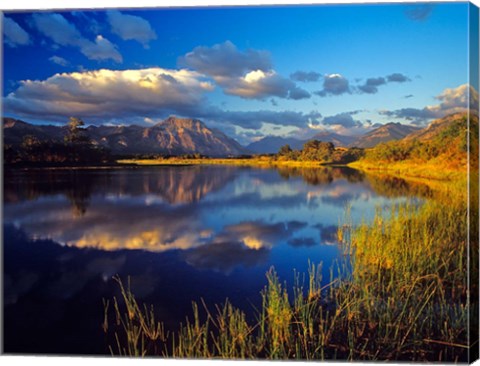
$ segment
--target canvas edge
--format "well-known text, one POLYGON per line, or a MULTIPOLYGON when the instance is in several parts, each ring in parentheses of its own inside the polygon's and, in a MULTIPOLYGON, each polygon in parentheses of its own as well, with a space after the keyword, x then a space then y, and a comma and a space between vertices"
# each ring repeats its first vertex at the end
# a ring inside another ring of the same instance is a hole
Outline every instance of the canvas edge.
POLYGON ((472 118, 479 115, 478 97, 479 85, 479 8, 474 4, 470 2, 468 14, 469 29, 468 46, 468 82, 469 80, 468 109, 468 165, 467 169, 468 175, 468 243, 469 247, 468 254, 468 264, 469 308, 470 312, 469 317, 469 363, 472 363, 479 358, 479 202, 479 173, 478 158, 473 160, 472 153, 478 154, 479 149, 478 142, 478 130, 472 128, 472 118), (477 100, 475 101, 475 92, 477 96, 477 100))

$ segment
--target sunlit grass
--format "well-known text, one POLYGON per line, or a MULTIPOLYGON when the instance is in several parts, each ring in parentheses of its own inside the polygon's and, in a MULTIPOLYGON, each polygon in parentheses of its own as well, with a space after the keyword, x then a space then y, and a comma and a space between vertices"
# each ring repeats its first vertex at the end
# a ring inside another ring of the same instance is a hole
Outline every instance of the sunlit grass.
POLYGON ((317 161, 305 161, 279 160, 269 156, 263 156, 265 157, 244 158, 246 159, 238 158, 212 158, 194 159, 177 157, 152 159, 123 159, 117 160, 117 164, 132 165, 146 165, 150 166, 173 165, 226 165, 243 166, 266 167, 286 166, 299 167, 317 167, 322 166, 322 163, 317 161))
POLYGON ((384 163, 375 162, 364 160, 360 160, 348 164, 348 166, 357 169, 375 174, 384 173, 410 179, 431 179, 438 180, 443 182, 456 180, 465 179, 467 175, 467 163, 466 161, 461 164, 447 165, 449 164, 435 161, 429 162, 423 162, 415 163, 415 161, 407 161, 384 163))
POLYGON ((107 331, 114 332, 117 345, 112 348, 112 353, 132 356, 153 355, 168 357, 248 359, 256 358, 317 360, 330 359, 364 360, 465 361, 468 349, 468 318, 469 314, 467 272, 467 213, 464 193, 458 188, 456 196, 445 202, 441 200, 429 201, 422 205, 409 202, 395 206, 388 212, 378 209, 373 222, 353 226, 348 213, 338 232, 344 254, 343 260, 337 264, 340 275, 322 288, 321 268, 310 264, 308 275, 296 273, 293 288, 288 288, 281 282, 273 268, 266 275, 267 285, 261 293, 262 305, 257 311, 256 322, 248 321, 244 312, 229 302, 215 307, 213 311, 204 304, 193 304, 193 313, 176 332, 166 334, 163 324, 154 320, 154 312, 151 308, 139 306, 129 287, 125 288, 119 280, 122 291, 122 301, 114 300, 113 322, 111 312, 106 312, 106 324, 114 323, 107 331))

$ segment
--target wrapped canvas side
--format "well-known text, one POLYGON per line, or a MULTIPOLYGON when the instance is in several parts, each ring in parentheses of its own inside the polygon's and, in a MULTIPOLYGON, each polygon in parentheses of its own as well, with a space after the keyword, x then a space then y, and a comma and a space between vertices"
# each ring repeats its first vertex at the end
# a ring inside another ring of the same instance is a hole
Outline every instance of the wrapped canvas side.
POLYGON ((478 120, 479 112, 479 101, 478 97, 479 85, 479 8, 470 3, 469 12, 469 80, 470 84, 469 101, 469 169, 469 188, 469 272, 470 310, 469 343, 470 349, 469 362, 475 361, 479 356, 479 242, 479 138, 478 120))

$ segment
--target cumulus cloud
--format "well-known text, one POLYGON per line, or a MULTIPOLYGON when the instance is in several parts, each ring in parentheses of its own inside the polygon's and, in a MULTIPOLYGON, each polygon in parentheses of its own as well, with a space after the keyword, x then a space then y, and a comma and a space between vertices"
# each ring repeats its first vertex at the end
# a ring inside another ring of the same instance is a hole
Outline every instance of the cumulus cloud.
POLYGON ((37 13, 32 16, 34 26, 45 36, 51 39, 56 44, 62 46, 69 46, 76 47, 88 58, 94 60, 106 60, 110 59, 119 63, 123 61, 121 54, 118 51, 116 46, 99 34, 93 42, 83 37, 77 28, 61 15, 56 13, 37 13))
POLYGON ((327 125, 338 125, 346 128, 351 127, 360 126, 361 122, 354 119, 352 116, 353 115, 357 113, 356 111, 352 112, 346 112, 342 113, 332 116, 325 117, 322 121, 322 124, 327 125))
POLYGON ((190 113, 204 103, 204 94, 213 90, 214 86, 201 75, 193 71, 185 70, 173 70, 157 68, 149 68, 137 70, 110 70, 104 69, 92 71, 56 74, 43 81, 35 80, 22 81, 20 87, 4 98, 5 111, 23 116, 51 118, 57 120, 63 120, 70 115, 77 115, 86 118, 150 117, 163 113, 167 114, 172 113, 186 114, 190 113))
POLYGON ((466 83, 455 88, 447 88, 439 95, 435 97, 440 103, 435 105, 431 105, 420 109, 416 108, 405 108, 393 111, 382 111, 381 114, 393 117, 406 119, 412 121, 416 124, 421 124, 426 122, 431 119, 440 118, 453 113, 464 112, 469 108, 473 108, 478 105, 479 99, 478 91, 477 91, 466 83))
POLYGON ((297 100, 311 97, 309 92, 296 86, 294 82, 276 73, 272 66, 269 53, 265 51, 250 49, 241 52, 231 41, 227 41, 210 47, 198 46, 184 56, 179 58, 178 62, 179 66, 185 66, 212 77, 218 85, 222 87, 225 93, 247 99, 264 99, 274 97, 297 100))
POLYGON ((51 57, 50 56, 49 61, 50 61, 56 64, 64 67, 68 65, 70 63, 67 60, 59 56, 55 55, 51 57))
POLYGON ((385 78, 387 78, 388 82, 399 82, 401 83, 406 82, 411 80, 406 76, 400 73, 394 73, 389 75, 385 78))
POLYGON ((119 63, 123 61, 122 57, 118 51, 116 46, 107 39, 100 35, 97 35, 95 42, 88 41, 83 43, 81 48, 81 52, 88 58, 92 60, 104 60, 111 59, 119 63))
POLYGON ((262 71, 266 72, 272 69, 272 65, 269 52, 250 49, 243 52, 239 50, 232 42, 228 41, 211 47, 201 46, 196 47, 184 56, 179 58, 178 62, 180 66, 186 66, 213 77, 220 83, 223 77, 240 77, 251 71, 262 71))
POLYGON ((406 82, 411 80, 408 77, 400 73, 394 73, 384 77, 380 77, 370 78, 367 79, 364 84, 360 85, 355 88, 358 92, 362 93, 371 94, 376 94, 378 91, 378 87, 390 83, 394 82, 401 83, 406 82))
POLYGON ((315 82, 319 80, 321 76, 321 74, 316 72, 311 71, 311 72, 300 71, 296 71, 296 72, 291 74, 290 77, 292 80, 302 82, 315 82))
POLYGON ((109 10, 107 13, 107 19, 111 27, 111 31, 124 40, 135 40, 142 44, 144 47, 148 47, 148 43, 152 40, 154 40, 158 37, 148 21, 140 17, 121 13, 120 11, 114 10, 109 10))
POLYGON ((30 42, 30 37, 28 33, 17 23, 13 19, 5 17, 2 13, 1 18, 3 25, 4 42, 11 47, 15 47, 21 45, 28 45, 30 42))
POLYGON ((353 117, 365 110, 354 110, 352 111, 348 111, 325 117, 313 120, 307 125, 309 129, 305 129, 301 132, 305 138, 310 138, 312 131, 319 132, 317 131, 333 132, 348 136, 351 136, 363 134, 372 129, 371 121, 365 121, 363 122, 360 120, 353 117))
POLYGON ((380 77, 376 78, 368 78, 365 83, 365 84, 358 87, 362 92, 370 94, 373 94, 378 92, 378 86, 380 86, 386 84, 386 81, 384 77, 380 77))
POLYGON ((248 99, 264 99, 268 97, 274 96, 282 98, 287 98, 297 100, 311 97, 310 93, 298 87, 290 80, 284 78, 272 70, 266 72, 259 70, 248 72, 244 77, 236 78, 223 79, 220 83, 224 88, 225 93, 248 99))
POLYGON ((322 117, 318 111, 307 112, 259 110, 255 111, 228 111, 209 104, 205 95, 214 89, 213 83, 202 74, 187 69, 175 70, 156 68, 135 70, 112 70, 104 69, 98 70, 56 74, 44 80, 26 80, 21 82, 18 88, 3 98, 5 111, 19 116, 40 120, 65 121, 70 115, 78 115, 92 123, 104 123, 110 120, 119 120, 129 123, 144 123, 173 114, 186 117, 200 118, 232 136, 236 135, 234 125, 247 129, 258 130, 266 123, 279 126, 306 127, 309 122, 316 121, 322 117))
POLYGON ((315 110, 308 113, 289 111, 272 111, 268 110, 250 111, 245 112, 241 111, 225 111, 217 109, 213 109, 204 117, 210 118, 216 121, 236 125, 248 129, 257 130, 262 128, 263 124, 267 123, 280 126, 286 126, 305 127, 310 123, 315 123, 321 118, 321 114, 315 110))
POLYGON ((349 82, 346 78, 339 74, 330 74, 324 76, 323 90, 314 93, 322 97, 333 95, 341 95, 347 93, 351 93, 349 82))

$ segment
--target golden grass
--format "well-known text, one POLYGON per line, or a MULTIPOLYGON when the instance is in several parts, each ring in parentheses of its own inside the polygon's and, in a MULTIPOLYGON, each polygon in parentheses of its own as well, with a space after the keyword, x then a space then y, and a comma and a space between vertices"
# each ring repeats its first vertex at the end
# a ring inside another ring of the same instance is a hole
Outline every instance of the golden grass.
POLYGON ((272 157, 258 157, 250 159, 232 158, 208 158, 202 159, 174 158, 162 159, 164 158, 154 159, 125 159, 117 160, 118 165, 119 164, 140 165, 145 166, 192 165, 226 165, 243 166, 266 167, 291 166, 292 167, 319 167, 323 165, 321 162, 311 161, 306 162, 286 160, 277 160, 272 157))
MULTIPOLYGON (((214 313, 204 305, 201 313, 197 304, 193 304, 193 316, 180 326, 180 331, 166 335, 162 322, 154 323, 153 311, 148 307, 141 308, 130 291, 122 288, 123 302, 114 301, 116 325, 107 329, 114 332, 117 346, 113 354, 142 355, 154 355, 166 357, 249 359, 253 358, 319 360, 329 359, 358 360, 434 361, 453 362, 467 361, 468 343, 469 291, 467 277, 467 221, 466 198, 463 183, 449 183, 448 201, 432 200, 420 206, 410 202, 393 207, 389 212, 378 210, 372 224, 352 225, 348 211, 338 234, 345 255, 337 267, 341 275, 322 288, 321 268, 310 264, 306 282, 305 275, 294 274, 295 284, 290 291, 279 280, 273 268, 267 274, 267 285, 261 293, 262 305, 257 314, 257 322, 246 322, 245 313, 228 302, 215 307, 214 313)), ((105 324, 111 324, 111 314, 107 312, 105 324)))
POLYGON ((449 166, 435 161, 423 162, 408 161, 387 163, 366 161, 367 160, 360 160, 348 164, 348 166, 359 170, 374 173, 384 173, 398 177, 417 180, 422 179, 433 179, 441 181, 454 181, 462 179, 466 179, 467 173, 467 164, 458 164, 449 166))

